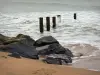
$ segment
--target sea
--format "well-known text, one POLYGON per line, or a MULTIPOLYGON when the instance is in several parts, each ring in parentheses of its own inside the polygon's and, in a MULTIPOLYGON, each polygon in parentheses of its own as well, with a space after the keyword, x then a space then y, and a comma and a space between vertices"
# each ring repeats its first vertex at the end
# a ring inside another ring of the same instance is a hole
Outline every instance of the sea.
POLYGON ((82 6, 73 5, 54 3, 43 3, 21 2, 7 2, 3 3, 0 3, 0 34, 11 37, 14 37, 19 34, 23 34, 31 36, 32 38, 36 40, 44 36, 52 36, 58 40, 62 46, 63 46, 70 49, 73 53, 75 56, 73 59, 72 67, 83 68, 96 71, 100 71, 100 7, 98 7, 82 6), (44 33, 41 34, 39 28, 39 18, 42 17, 43 17, 44 27, 44 33), (46 17, 50 17, 50 31, 46 31, 46 17), (54 30, 52 27, 52 17, 56 17, 56 27, 54 30), (73 14, 75 13, 77 14, 77 18, 76 21, 73 17, 73 14), (61 15, 61 17, 56 16, 58 15, 61 15))

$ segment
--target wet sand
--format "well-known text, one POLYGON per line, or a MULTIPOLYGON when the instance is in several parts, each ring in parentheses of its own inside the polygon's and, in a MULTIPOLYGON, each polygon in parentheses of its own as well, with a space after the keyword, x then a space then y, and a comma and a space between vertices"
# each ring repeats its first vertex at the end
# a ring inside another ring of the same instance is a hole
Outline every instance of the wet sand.
POLYGON ((96 71, 100 71, 100 57, 96 56, 90 56, 92 57, 82 58, 81 58, 76 62, 72 64, 73 67, 82 68, 83 68, 96 71))
POLYGON ((52 65, 44 63, 38 60, 35 60, 23 58, 19 59, 7 56, 8 53, 2 52, 0 52, 0 75, 68 75, 66 74, 71 75, 100 75, 100 72, 87 70, 78 68, 73 68, 69 66, 61 65, 62 66, 58 65, 52 65))

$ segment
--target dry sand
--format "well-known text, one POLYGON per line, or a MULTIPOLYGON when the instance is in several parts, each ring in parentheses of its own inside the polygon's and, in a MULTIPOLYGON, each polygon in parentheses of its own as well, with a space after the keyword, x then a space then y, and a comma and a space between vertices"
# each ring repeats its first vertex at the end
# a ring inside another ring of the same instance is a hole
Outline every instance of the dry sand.
POLYGON ((0 52, 0 75, 100 75, 100 72, 93 71, 77 68, 73 68, 69 66, 52 65, 44 63, 38 60, 35 60, 23 58, 19 59, 7 56, 8 53, 2 52, 0 52))

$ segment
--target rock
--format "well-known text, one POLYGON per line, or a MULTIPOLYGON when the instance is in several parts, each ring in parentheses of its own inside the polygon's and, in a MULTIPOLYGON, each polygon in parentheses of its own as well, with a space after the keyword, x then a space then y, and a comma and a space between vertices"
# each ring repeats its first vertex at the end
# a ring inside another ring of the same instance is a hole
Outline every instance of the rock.
POLYGON ((35 42, 35 40, 30 37, 30 36, 22 34, 19 34, 15 37, 11 38, 4 42, 4 45, 6 45, 16 42, 20 42, 27 45, 32 46, 33 46, 33 45, 35 42))
POLYGON ((2 41, 3 45, 0 45, 0 50, 5 51, 12 53, 12 56, 18 57, 18 55, 19 54, 19 55, 23 57, 35 59, 39 59, 38 54, 38 53, 33 45, 35 43, 35 39, 34 41, 30 36, 21 34, 17 35, 19 36, 13 37, 9 37, 11 38, 1 35, 0 36, 0 41, 2 41), (19 53, 18 54, 17 54, 15 53, 19 53))
POLYGON ((19 34, 15 37, 18 38, 22 38, 28 35, 20 34, 19 34))
POLYGON ((65 54, 70 57, 74 57, 73 53, 71 52, 72 51, 67 48, 64 49, 66 50, 65 54))
POLYGON ((47 36, 43 37, 39 39, 35 42, 34 46, 38 46, 38 47, 51 44, 55 43, 59 43, 54 37, 50 36, 47 36))
POLYGON ((7 45, 0 45, 0 51, 3 51, 5 52, 10 49, 9 48, 7 45))
POLYGON ((17 52, 15 52, 13 53, 7 56, 9 56, 17 58, 21 58, 19 53, 17 52))
POLYGON ((39 59, 38 54, 38 53, 35 48, 36 47, 29 46, 25 44, 17 42, 18 43, 13 43, 8 45, 8 47, 11 49, 7 50, 12 53, 16 53, 15 52, 19 53, 20 56, 33 59, 39 59))
POLYGON ((0 35, 0 40, 3 39, 4 39, 6 38, 7 37, 1 34, 0 35))
POLYGON ((19 42, 19 40, 17 39, 10 39, 6 40, 3 44, 3 45, 7 45, 15 42, 19 42))
POLYGON ((3 44, 0 40, 0 45, 2 45, 3 44))
POLYGON ((30 46, 33 46, 35 42, 35 40, 30 37, 31 36, 20 34, 19 34, 15 37, 21 39, 20 42, 26 44, 30 46))
POLYGON ((55 43, 54 44, 46 45, 41 47, 37 47, 36 50, 37 50, 39 55, 43 55, 54 54, 65 54, 70 57, 74 57, 73 56, 72 52, 68 49, 66 49, 59 44, 55 43))
POLYGON ((2 44, 10 37, 5 36, 1 34, 0 35, 0 44, 2 44))
POLYGON ((36 47, 36 51, 37 50, 39 55, 48 55, 49 50, 48 49, 49 45, 44 45, 46 46, 36 47))
POLYGON ((72 59, 66 55, 64 54, 51 54, 49 55, 43 60, 49 64, 57 64, 61 65, 65 64, 72 63, 72 59))

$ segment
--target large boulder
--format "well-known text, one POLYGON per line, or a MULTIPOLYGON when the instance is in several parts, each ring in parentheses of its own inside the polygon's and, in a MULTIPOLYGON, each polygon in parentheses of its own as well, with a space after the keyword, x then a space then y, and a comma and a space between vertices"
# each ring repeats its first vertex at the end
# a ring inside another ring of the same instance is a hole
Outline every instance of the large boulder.
POLYGON ((49 64, 57 64, 61 65, 65 64, 72 63, 72 59, 66 55, 64 54, 51 54, 47 56, 46 57, 43 61, 47 62, 49 64))
POLYGON ((64 48, 64 47, 57 43, 52 44, 48 45, 47 45, 35 48, 37 49, 35 50, 37 50, 39 55, 43 55, 54 54, 64 54, 70 57, 74 57, 73 56, 72 52, 68 49, 64 48))
POLYGON ((5 41, 9 39, 10 38, 1 34, 0 35, 0 45, 4 43, 5 41))
POLYGON ((43 37, 39 39, 35 42, 34 46, 42 46, 51 44, 55 43, 59 43, 54 37, 50 36, 46 36, 44 37, 43 37))
POLYGON ((33 46, 35 42, 35 40, 30 37, 30 36, 22 34, 19 34, 15 37, 18 39, 20 39, 20 42, 30 46, 33 46))
POLYGON ((25 44, 18 42, 14 43, 8 45, 9 48, 8 52, 14 53, 18 53, 20 56, 33 59, 39 59, 38 54, 38 53, 35 48, 36 47, 29 46, 25 44))
POLYGON ((35 40, 30 37, 30 36, 22 34, 19 34, 15 37, 13 37, 9 39, 4 42, 4 45, 10 44, 16 42, 20 42, 29 46, 33 46, 33 45, 35 42, 35 40))

